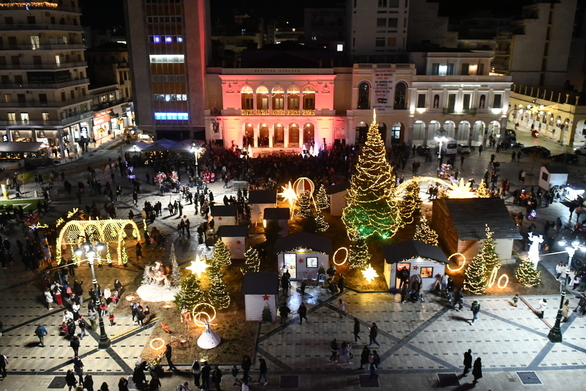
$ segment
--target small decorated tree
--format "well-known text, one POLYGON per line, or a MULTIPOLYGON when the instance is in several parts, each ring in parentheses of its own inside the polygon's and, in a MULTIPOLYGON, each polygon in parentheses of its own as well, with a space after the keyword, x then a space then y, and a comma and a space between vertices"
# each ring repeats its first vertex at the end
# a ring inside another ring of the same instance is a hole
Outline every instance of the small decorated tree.
POLYGON ((399 204, 400 206, 401 216, 406 224, 409 224, 413 222, 413 214, 421 208, 422 201, 419 195, 420 193, 420 187, 419 183, 415 181, 412 181, 407 184, 403 198, 399 204))
POLYGON ((330 205, 329 198, 326 193, 325 188, 322 183, 317 192, 315 202, 317 208, 320 209, 326 209, 331 206, 330 205))
POLYGON ((486 287, 488 282, 486 270, 485 262, 480 253, 471 260, 471 261, 465 271, 464 290, 476 295, 481 295, 485 293, 486 287))
POLYGON ((480 256, 484 262, 486 270, 487 280, 495 268, 498 270, 502 265, 496 252, 496 244, 493 238, 493 233, 487 225, 485 227, 486 235, 486 239, 483 241, 481 249, 477 256, 480 256))
POLYGON ((351 244, 349 249, 348 260, 349 266, 352 270, 352 268, 363 268, 367 266, 370 259, 370 254, 365 240, 359 239, 351 244))
POLYGON ((273 322, 272 314, 269 306, 266 302, 265 304, 262 311, 262 321, 265 322, 273 322))
POLYGON ((317 231, 321 232, 325 232, 329 227, 329 225, 325 220, 324 216, 320 209, 319 208, 316 212, 315 222, 317 226, 317 231))
POLYGON ((174 286, 179 286, 181 278, 181 274, 177 260, 174 243, 172 243, 171 248, 170 254, 171 268, 171 285, 174 286))
POLYGON ((533 287, 538 286, 541 282, 541 277, 540 279, 541 272, 534 268, 533 263, 527 260, 523 260, 516 270, 515 272, 515 276, 519 283, 527 287, 533 287))
MULTIPOLYGON (((106 260, 109 265, 112 266, 113 262, 113 261, 110 250, 110 246, 107 242, 105 245, 106 249, 106 260)), ((101 265, 101 260, 100 263, 101 265)))
POLYGON ((486 181, 483 179, 480 184, 476 191, 476 194, 478 198, 489 198, 491 197, 491 193, 487 186, 486 181))
POLYGON ((312 216, 312 209, 310 195, 309 191, 305 191, 300 194, 297 200, 296 205, 297 209, 295 214, 303 218, 308 218, 312 216))
POLYGON ((431 245, 438 246, 438 235, 435 230, 434 230, 428 225, 427 220, 425 216, 421 216, 419 225, 417 225, 413 239, 431 245))
POLYGON ((200 284, 195 275, 191 274, 184 279, 180 283, 180 288, 179 292, 175 295, 175 299, 174 301, 178 309, 181 310, 184 303, 185 303, 187 309, 191 312, 194 306, 201 301, 204 297, 204 292, 200 290, 200 284))
POLYGON ((229 249, 221 239, 218 239, 215 245, 215 249, 212 257, 211 264, 216 265, 220 268, 231 264, 231 254, 229 249))
POLYGON ((229 307, 230 303, 230 297, 226 285, 223 280, 223 275, 220 269, 217 264, 215 264, 208 267, 207 272, 208 277, 210 281, 210 288, 208 292, 207 291, 208 301, 217 309, 224 309, 229 307))
POLYGON ((121 261, 122 265, 126 265, 127 264, 129 259, 128 256, 126 249, 126 246, 123 244, 121 248, 121 261))
POLYGON ((255 248, 251 247, 244 253, 245 261, 245 267, 240 269, 244 275, 249 272, 258 272, 260 269, 260 264, 261 260, 258 252, 255 248))

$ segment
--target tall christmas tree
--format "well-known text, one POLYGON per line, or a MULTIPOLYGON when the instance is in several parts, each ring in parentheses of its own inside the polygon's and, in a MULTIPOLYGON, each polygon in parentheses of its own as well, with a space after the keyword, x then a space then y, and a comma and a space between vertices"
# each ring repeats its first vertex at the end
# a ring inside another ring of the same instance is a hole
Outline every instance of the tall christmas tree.
POLYGON ((223 280, 223 275, 220 268, 217 264, 213 264, 207 268, 207 275, 209 279, 210 283, 210 288, 208 292, 207 291, 208 301, 217 309, 224 309, 229 307, 230 303, 230 297, 226 285, 223 280))
POLYGON ((476 295, 480 295, 484 294, 488 281, 484 259, 483 261, 481 254, 477 254, 471 261, 465 271, 464 290, 476 295))
POLYGON ((420 193, 420 187, 419 183, 415 181, 412 181, 407 184, 403 198, 400 202, 400 206, 401 216, 405 223, 405 224, 409 224, 413 222, 413 214, 421 208, 422 201, 419 195, 420 193))
POLYGON ((352 270, 352 268, 363 268, 367 266, 370 259, 370 254, 365 239, 358 239, 357 241, 353 242, 350 246, 348 257, 349 266, 352 270))
POLYGON ((493 233, 490 229, 487 224, 485 227, 486 239, 483 241, 482 246, 478 255, 483 259, 485 265, 487 280, 495 267, 498 271, 502 265, 499 259, 498 255, 496 251, 496 244, 493 238, 493 233))
POLYGON ((423 214, 420 219, 420 223, 417 225, 413 239, 431 245, 438 246, 438 235, 435 230, 434 230, 428 225, 426 217, 423 214))
POLYGON ((211 264, 216 265, 220 268, 227 266, 231 264, 231 254, 228 248, 222 240, 223 239, 218 239, 215 245, 215 249, 212 258, 211 264))
POLYGON ((312 209, 310 195, 309 191, 305 191, 300 194, 297 200, 296 205, 297 209, 295 214, 303 218, 308 218, 312 216, 312 209))
POLYGON ((325 188, 322 183, 317 192, 315 202, 317 208, 320 209, 327 209, 330 205, 329 198, 326 193, 325 188))
POLYGON ((516 270, 515 272, 515 276, 518 282, 527 287, 533 287, 538 286, 541 282, 541 271, 536 270, 533 263, 527 260, 523 260, 516 270))
POLYGON ((317 231, 321 232, 325 232, 329 227, 329 225, 325 220, 324 216, 320 209, 319 208, 316 212, 315 222, 317 226, 317 231))
POLYGON ((479 186, 476 191, 476 196, 479 198, 489 198, 491 197, 491 193, 489 189, 488 190, 486 182, 483 178, 479 186))
POLYGON ((187 309, 191 312, 194 306, 200 302, 204 297, 204 292, 200 290, 200 284, 195 275, 191 274, 181 281, 180 286, 179 292, 175 295, 175 299, 174 301, 178 309, 182 308, 183 304, 185 304, 187 309))
POLYGON ((174 243, 172 243, 170 252, 171 270, 171 285, 174 286, 179 286, 181 278, 181 272, 178 265, 176 256, 174 243))
POLYGON ((365 239, 373 235, 377 235, 384 239, 392 237, 398 229, 404 225, 394 193, 395 187, 395 179, 390 165, 386 159, 386 152, 384 143, 380 136, 375 114, 373 120, 369 128, 366 142, 359 155, 347 194, 347 205, 344 209, 342 219, 346 227, 350 239, 355 240, 361 238, 365 239))
POLYGON ((260 269, 260 264, 261 260, 258 252, 255 248, 251 247, 244 253, 245 261, 245 267, 240 269, 244 275, 249 272, 258 272, 260 269))

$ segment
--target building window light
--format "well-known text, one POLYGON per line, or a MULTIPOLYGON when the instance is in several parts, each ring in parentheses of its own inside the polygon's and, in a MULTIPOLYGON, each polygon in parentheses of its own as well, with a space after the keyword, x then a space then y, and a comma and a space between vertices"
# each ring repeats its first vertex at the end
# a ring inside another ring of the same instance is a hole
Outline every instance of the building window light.
POLYGON ((173 38, 170 36, 166 36, 165 39, 165 43, 171 43, 173 42, 173 38))
POLYGON ((155 120, 187 120, 189 119, 189 115, 190 114, 186 113, 162 112, 155 112, 155 120))
POLYGON ((341 44, 337 44, 336 49, 338 52, 342 52, 344 49, 344 45, 340 43, 341 44))
POLYGON ((438 74, 441 76, 443 76, 447 75, 447 71, 448 67, 447 65, 439 65, 438 72, 438 74))
POLYGON ((183 41, 183 37, 181 36, 177 36, 177 41, 178 43, 182 43, 183 41))
POLYGON ((161 37, 159 36, 153 36, 153 42, 156 43, 160 43, 161 41, 161 37))

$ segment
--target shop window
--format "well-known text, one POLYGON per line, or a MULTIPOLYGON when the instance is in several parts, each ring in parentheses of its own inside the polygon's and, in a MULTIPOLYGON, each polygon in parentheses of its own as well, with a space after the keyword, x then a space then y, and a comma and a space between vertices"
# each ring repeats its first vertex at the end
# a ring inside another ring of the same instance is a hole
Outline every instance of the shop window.
POLYGON ((360 109, 370 109, 370 86, 367 82, 363 82, 359 84, 358 89, 358 97, 357 108, 360 109))
POLYGON ((309 268, 317 268, 318 266, 318 258, 316 257, 307 257, 306 260, 306 267, 309 268))

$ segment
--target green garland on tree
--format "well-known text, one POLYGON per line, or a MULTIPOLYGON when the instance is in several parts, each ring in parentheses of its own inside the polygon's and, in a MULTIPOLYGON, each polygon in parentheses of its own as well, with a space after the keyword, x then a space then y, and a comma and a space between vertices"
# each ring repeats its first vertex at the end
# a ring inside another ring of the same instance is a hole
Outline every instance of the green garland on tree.
POLYGON ((325 232, 329 227, 329 225, 325 220, 324 216, 320 209, 319 208, 316 212, 315 222, 317 226, 317 231, 321 232, 325 232))
MULTIPOLYGON (((106 259, 108 264, 111 265, 112 265, 113 261, 110 250, 110 246, 107 242, 105 245, 106 249, 106 259)), ((101 265, 101 260, 100 263, 101 265)))
POLYGON ((420 193, 420 184, 416 181, 412 181, 407 184, 403 198, 400 202, 400 206, 401 216, 405 223, 409 224, 413 222, 413 214, 421 208, 422 201, 419 195, 420 193))
POLYGON ((483 241, 481 249, 478 255, 482 258, 485 264, 487 280, 496 267, 497 270, 501 268, 502 264, 496 251, 496 244, 493 238, 493 233, 490 229, 488 225, 485 225, 486 239, 483 241))
POLYGON ((297 209, 295 213, 298 216, 304 218, 308 218, 313 215, 312 210, 310 195, 309 191, 305 191, 300 194, 297 200, 296 205, 297 209))
POLYGON ((531 262, 527 260, 523 260, 517 268, 515 272, 515 276, 519 283, 527 287, 533 287, 538 286, 541 282, 541 271, 537 270, 531 262))
POLYGON ((348 259, 349 267, 361 269, 367 266, 370 259, 370 255, 368 247, 365 240, 359 239, 351 244, 349 250, 348 259))
POLYGON ((208 301, 217 309, 224 309, 229 307, 230 303, 230 296, 228 291, 226 285, 223 280, 223 275, 220 268, 217 264, 213 264, 207 268, 207 275, 210 281, 210 288, 208 292, 207 291, 208 301))
POLYGON ((476 295, 481 295, 485 293, 486 288, 488 281, 486 271, 485 263, 480 253, 471 260, 471 261, 465 271, 464 290, 476 295))
POLYGON ((184 279, 180 282, 180 288, 179 292, 175 295, 175 299, 174 301, 178 309, 181 310, 184 303, 185 303, 187 309, 191 312, 194 306, 200 302, 201 302, 205 295, 203 291, 200 290, 200 284, 195 275, 191 274, 184 279))
POLYGON ((121 254, 121 260, 123 265, 125 265, 127 264, 129 259, 128 256, 126 249, 126 247, 124 243, 122 243, 121 254))
POLYGON ((178 265, 176 256, 174 243, 172 243, 170 252, 171 270, 171 286, 175 286, 173 287, 179 286, 181 278, 181 272, 178 265))
POLYGON ((359 154, 354 173, 351 178, 351 183, 347 196, 347 205, 343 210, 342 219, 351 240, 364 239, 376 234, 383 239, 389 239, 404 225, 395 195, 395 177, 392 173, 392 169, 386 158, 386 148, 379 132, 375 114, 373 120, 369 128, 366 141, 359 154))
POLYGON ((222 240, 223 239, 218 239, 215 245, 215 249, 212 257, 211 264, 216 265, 220 268, 227 266, 231 264, 231 254, 228 248, 222 240))
POLYGON ((261 260, 258 252, 254 247, 249 247, 249 249, 245 252, 244 256, 245 260, 245 267, 241 269, 241 273, 245 274, 249 272, 258 272, 260 269, 260 264, 261 260))
POLYGON ((325 188, 322 183, 317 191, 315 203, 317 208, 320 209, 326 209, 330 207, 329 197, 327 195, 325 189, 325 188))
POLYGON ((419 225, 417 225, 413 239, 431 245, 438 246, 438 235, 435 230, 430 227, 425 216, 421 216, 419 225))

